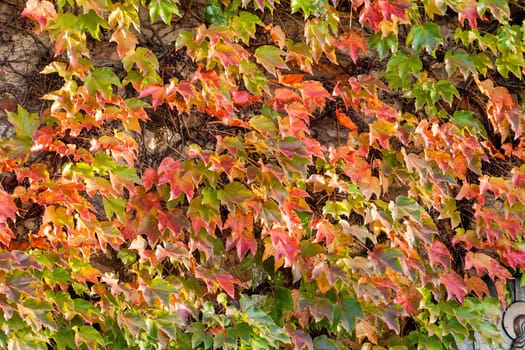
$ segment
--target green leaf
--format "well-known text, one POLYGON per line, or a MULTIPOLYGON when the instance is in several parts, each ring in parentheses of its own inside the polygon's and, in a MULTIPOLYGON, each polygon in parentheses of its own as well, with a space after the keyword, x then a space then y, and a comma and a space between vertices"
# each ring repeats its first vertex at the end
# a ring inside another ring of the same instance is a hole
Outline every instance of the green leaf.
POLYGON ((284 52, 278 48, 274 46, 268 45, 264 45, 259 47, 255 50, 255 55, 257 62, 264 66, 267 70, 275 76, 277 76, 276 72, 276 68, 285 69, 287 70, 288 68, 285 62, 282 57, 284 54, 284 52))
POLYGON ((457 52, 448 51, 445 57, 445 67, 447 72, 449 76, 452 76, 458 68, 466 81, 467 77, 471 74, 476 72, 476 68, 470 57, 468 53, 464 51, 455 51, 457 52))
POLYGON ((15 129, 16 134, 20 136, 27 136, 32 137, 37 128, 39 124, 38 115, 37 113, 30 113, 25 109, 22 106, 18 105, 17 113, 11 112, 7 112, 8 121, 12 124, 15 129))
POLYGON ((344 329, 351 334, 352 334, 354 326, 355 320, 357 317, 364 318, 364 315, 360 303, 356 299, 352 298, 344 298, 342 301, 342 308, 337 310, 341 311, 340 317, 341 323, 344 329))
POLYGON ((263 26, 264 24, 257 15, 245 11, 241 11, 238 16, 233 17, 230 27, 231 26, 235 33, 244 43, 249 44, 250 37, 255 39, 256 25, 263 26))
POLYGON ((176 2, 171 0, 151 0, 148 6, 150 18, 152 23, 156 22, 159 16, 165 24, 170 25, 171 23, 172 15, 180 16, 180 11, 176 2))
POLYGON ((100 332, 91 326, 74 326, 73 329, 75 332, 75 343, 77 347, 81 346, 83 343, 87 346, 89 350, 96 350, 99 345, 103 347, 107 345, 106 342, 100 332))
POLYGON ((164 307, 168 308, 170 305, 170 298, 171 294, 175 294, 179 293, 179 289, 164 279, 160 277, 155 277, 145 289, 143 293, 145 301, 148 305, 153 306, 158 299, 164 307))
POLYGON ((471 111, 460 110, 462 111, 456 111, 452 117, 451 116, 451 121, 461 130, 465 128, 471 133, 476 135, 481 134, 486 140, 488 137, 487 132, 482 122, 473 116, 474 113, 471 111))
POLYGON ((317 10, 318 12, 318 7, 314 2, 313 0, 291 0, 291 5, 292 13, 299 12, 297 11, 302 10, 305 19, 309 17, 313 12, 314 14, 317 10))
POLYGON ((119 79, 115 73, 109 68, 104 67, 102 68, 97 68, 91 75, 87 76, 84 84, 87 88, 90 94, 95 95, 98 91, 105 97, 111 96, 113 92, 113 85, 121 88, 121 83, 119 79))
POLYGON ((243 207, 245 206, 244 202, 250 200, 254 197, 253 193, 249 190, 241 183, 237 181, 233 181, 235 182, 228 183, 223 189, 218 191, 218 198, 226 206, 231 209, 236 205, 243 207))
POLYGON ((103 198, 103 204, 106 216, 110 221, 115 213, 115 215, 119 219, 123 224, 126 220, 125 212, 127 204, 127 200, 120 196, 113 196, 109 195, 103 198))
POLYGON ((438 44, 442 43, 443 38, 442 38, 439 25, 431 22, 426 22, 422 25, 418 25, 413 27, 407 37, 407 45, 411 45, 415 52, 419 53, 422 48, 426 48, 427 52, 433 55, 434 51, 438 44))
POLYGON ((456 88, 450 81, 446 80, 439 80, 435 85, 436 90, 443 99, 445 101, 450 104, 451 106, 454 99, 454 96, 458 98, 461 96, 456 88))
POLYGON ((314 350, 340 350, 340 348, 336 345, 334 341, 330 339, 325 335, 321 335, 321 336, 316 337, 313 342, 314 346, 314 350))
POLYGON ((385 72, 385 76, 389 81, 389 87, 392 88, 400 87, 407 88, 411 85, 410 73, 414 74, 421 72, 423 67, 419 55, 413 54, 410 55, 404 51, 397 51, 392 55, 387 64, 387 68, 385 72))
POLYGON ((99 37, 100 29, 101 27, 105 29, 109 29, 109 25, 108 25, 107 21, 97 15, 95 11, 91 9, 88 13, 79 15, 79 22, 81 30, 86 30, 90 33, 92 37, 98 40, 100 39, 99 37))
POLYGON ((375 49, 378 53, 380 58, 383 59, 390 53, 395 53, 398 48, 398 38, 395 34, 391 33, 383 38, 383 33, 379 32, 370 37, 368 43, 369 49, 375 49))

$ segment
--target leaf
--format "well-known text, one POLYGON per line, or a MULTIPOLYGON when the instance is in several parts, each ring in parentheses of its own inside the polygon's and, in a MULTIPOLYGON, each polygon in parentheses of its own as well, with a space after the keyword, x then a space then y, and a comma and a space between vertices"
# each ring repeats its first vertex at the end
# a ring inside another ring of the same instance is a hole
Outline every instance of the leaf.
POLYGON ((404 257, 403 253, 399 249, 395 248, 389 248, 382 244, 374 246, 373 252, 369 253, 369 256, 374 265, 374 267, 379 273, 384 274, 387 266, 393 270, 402 273, 401 265, 399 259, 404 257))
POLYGON ((285 257, 287 261, 287 265, 291 265, 295 260, 296 255, 300 252, 300 248, 297 239, 286 232, 286 230, 280 227, 275 227, 267 231, 271 238, 272 244, 275 250, 275 258, 278 262, 282 257, 285 257))
POLYGON ((110 196, 112 195, 102 198, 105 213, 107 218, 111 220, 114 214, 115 214, 119 221, 123 223, 126 222, 126 218, 125 213, 127 202, 125 198, 118 196, 110 196))
POLYGON ((344 298, 341 303, 342 304, 341 313, 341 325, 347 332, 351 334, 354 328, 355 320, 358 317, 363 318, 365 317, 360 304, 359 301, 353 298, 344 298))
POLYGON ((304 105, 312 112, 319 108, 324 108, 326 99, 333 100, 333 98, 323 86, 320 81, 314 81, 311 80, 303 82, 301 92, 304 105))
POLYGON ((430 263, 435 269, 437 266, 439 263, 443 268, 448 269, 450 266, 451 259, 451 255, 447 247, 442 242, 435 239, 430 247, 427 248, 430 263))
POLYGON ((22 107, 23 106, 18 105, 17 113, 7 111, 8 122, 12 124, 15 129, 16 134, 20 136, 27 136, 32 137, 39 125, 39 118, 37 113, 30 113, 22 107))
POLYGON ((463 27, 466 19, 472 29, 477 29, 478 10, 477 7, 476 0, 465 0, 457 5, 456 9, 458 12, 458 19, 463 27))
POLYGON ((121 87, 121 83, 117 75, 109 68, 104 67, 102 68, 98 68, 92 72, 92 74, 88 75, 85 80, 84 83, 90 94, 94 95, 98 92, 102 94, 103 97, 109 97, 113 92, 113 84, 117 87, 121 87))
POLYGON ((47 25, 48 21, 52 21, 57 18, 57 14, 54 5, 50 2, 46 0, 38 1, 40 0, 28 0, 24 9, 22 13, 21 12, 21 17, 27 17, 34 21, 38 22, 39 24, 38 32, 41 32, 47 25))
POLYGON ((444 273, 440 276, 440 280, 443 285, 445 285, 446 290, 448 295, 447 300, 451 300, 454 296, 460 303, 463 303, 464 298, 467 293, 467 288, 464 281, 456 272, 452 271, 447 271, 449 272, 444 273))
POLYGON ((445 68, 449 76, 452 76, 455 72, 458 68, 466 81, 470 74, 476 73, 476 68, 470 56, 466 51, 457 51, 453 52, 449 50, 445 56, 445 68))
POLYGON ((150 0, 148 7, 149 11, 150 18, 152 23, 156 22, 159 16, 166 25, 170 26, 172 16, 175 15, 180 16, 180 11, 176 2, 172 0, 150 0))
POLYGON ((433 55, 434 51, 438 44, 442 43, 443 39, 440 32, 440 28, 437 24, 430 22, 426 22, 422 25, 417 25, 412 28, 407 37, 407 45, 411 45, 415 52, 419 53, 422 48, 426 48, 427 52, 433 55))
POLYGON ((250 200, 254 197, 253 193, 249 190, 241 183, 236 181, 229 183, 221 190, 219 192, 217 196, 218 199, 232 211, 236 205, 242 208, 246 206, 245 202, 250 200))
POLYGON ((412 7, 412 4, 410 0, 379 0, 378 3, 380 9, 381 7, 381 11, 385 20, 391 20, 393 15, 400 19, 404 21, 406 20, 406 10, 412 7))
POLYGON ((510 272, 501 265, 498 261, 491 257, 483 253, 468 251, 465 257, 465 269, 469 269, 474 268, 479 276, 483 276, 486 271, 492 280, 498 278, 504 281, 512 277, 511 276, 510 272))
POLYGON ((107 21, 97 15, 97 14, 94 10, 90 10, 90 11, 84 14, 80 14, 78 18, 79 18, 79 22, 81 30, 87 30, 91 35, 95 39, 99 40, 100 28, 109 29, 109 25, 108 25, 107 21))
POLYGON ((91 326, 74 326, 73 329, 75 332, 75 346, 79 347, 84 344, 86 345, 89 350, 96 350, 99 345, 103 347, 107 345, 106 342, 100 332, 91 326))
POLYGON ((466 129, 473 134, 476 135, 478 134, 482 136, 486 139, 488 139, 488 135, 486 130, 482 122, 473 116, 474 113, 471 111, 460 110, 462 111, 455 111, 453 116, 451 117, 451 121, 460 129, 466 129))
POLYGON ((351 29, 346 31, 345 31, 336 43, 337 48, 348 53, 352 59, 353 63, 357 63, 358 54, 361 50, 366 56, 367 52, 367 44, 366 40, 364 36, 361 32, 356 29, 351 29))
POLYGON ((136 37, 131 31, 121 28, 114 31, 109 41, 117 43, 117 53, 121 59, 126 56, 134 52, 135 48, 138 43, 138 39, 136 37))
POLYGON ((250 38, 255 39, 256 25, 262 26, 263 23, 258 16, 249 12, 244 11, 240 11, 238 16, 233 17, 231 24, 231 28, 233 29, 235 33, 244 43, 248 45, 250 38))
POLYGON ((228 274, 217 274, 216 277, 217 281, 221 288, 225 290, 228 295, 232 298, 235 298, 235 290, 234 285, 243 286, 243 283, 237 279, 228 274))
POLYGON ((274 46, 268 45, 262 45, 256 49, 254 54, 256 58, 257 62, 264 66, 266 70, 273 74, 275 76, 277 76, 276 71, 277 68, 284 69, 288 69, 286 64, 282 57, 284 54, 284 52, 278 48, 274 46))
POLYGON ((178 288, 164 279, 160 277, 155 277, 148 284, 142 288, 142 293, 146 302, 150 306, 154 306, 158 300, 164 307, 168 308, 170 305, 170 299, 172 294, 176 294, 180 291, 178 288))

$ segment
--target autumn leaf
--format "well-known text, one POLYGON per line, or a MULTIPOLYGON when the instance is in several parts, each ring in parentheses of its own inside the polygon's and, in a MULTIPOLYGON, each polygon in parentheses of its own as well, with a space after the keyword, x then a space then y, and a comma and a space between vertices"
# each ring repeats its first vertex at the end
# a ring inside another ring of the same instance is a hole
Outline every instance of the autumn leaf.
POLYGON ((276 260, 279 260, 283 257, 285 257, 287 261, 287 265, 291 265, 294 261, 296 256, 299 252, 300 248, 296 238, 291 236, 286 230, 280 227, 276 226, 268 230, 266 234, 270 235, 273 247, 274 247, 276 260))
POLYGON ((46 0, 38 1, 40 0, 29 0, 26 2, 26 6, 21 14, 22 17, 27 17, 34 21, 39 22, 39 28, 37 29, 37 33, 43 31, 49 21, 53 21, 57 18, 57 14, 54 5, 50 2, 46 0))
POLYGON ((257 60, 257 62, 264 66, 267 70, 275 76, 277 76, 276 69, 278 68, 287 70, 288 68, 283 58, 284 52, 278 48, 274 46, 268 45, 263 45, 256 49, 254 54, 257 60))
POLYGON ((454 296, 460 303, 463 303, 464 298, 467 293, 467 288, 463 280, 456 272, 452 271, 447 271, 449 272, 443 273, 440 277, 440 282, 445 286, 448 295, 447 300, 451 300, 454 296))
POLYGON ((336 45, 339 49, 348 53, 352 59, 353 63, 357 63, 357 60, 359 52, 362 51, 365 56, 367 53, 367 44, 366 40, 364 36, 361 32, 356 29, 351 29, 346 31, 345 31, 336 43, 336 45))

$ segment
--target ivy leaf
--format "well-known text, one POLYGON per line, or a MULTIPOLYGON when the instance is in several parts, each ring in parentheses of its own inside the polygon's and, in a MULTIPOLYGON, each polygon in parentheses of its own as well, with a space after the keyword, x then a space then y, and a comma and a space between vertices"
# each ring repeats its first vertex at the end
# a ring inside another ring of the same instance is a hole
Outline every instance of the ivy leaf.
POLYGON ((458 19, 462 26, 464 26, 465 19, 467 20, 471 28, 477 29, 478 10, 477 7, 476 0, 465 0, 457 5, 458 19))
POLYGON ((18 105, 17 113, 11 112, 7 112, 8 121, 12 124, 15 129, 15 132, 20 136, 27 136, 32 137, 39 125, 39 118, 37 113, 30 113, 25 109, 22 106, 18 105))
POLYGON ((299 253, 300 249, 297 239, 286 232, 283 228, 276 227, 267 231, 271 238, 272 244, 275 250, 275 257, 278 262, 283 256, 287 259, 288 265, 291 265, 295 260, 296 255, 299 253))
POLYGON ((276 68, 284 69, 288 69, 286 64, 282 57, 284 52, 278 48, 274 46, 268 45, 263 45, 256 49, 254 54, 257 60, 257 62, 264 66, 267 70, 275 76, 277 76, 276 72, 276 68))
POLYGON ((430 264, 435 268, 437 264, 441 264, 445 269, 449 268, 451 260, 451 256, 450 252, 444 243, 434 239, 431 246, 427 248, 430 264))
POLYGON ((340 317, 342 326, 348 333, 352 333, 354 328, 355 319, 358 317, 363 318, 365 317, 360 304, 359 301, 353 298, 344 298, 341 303, 342 308, 340 310, 340 317))
POLYGON ((37 0, 29 0, 26 2, 26 6, 21 14, 21 17, 27 17, 34 21, 38 22, 40 26, 38 30, 40 33, 46 26, 48 21, 52 21, 56 19, 57 15, 54 5, 50 2, 46 0, 41 1, 37 0))
POLYGON ((127 203, 126 199, 122 197, 118 196, 111 196, 111 195, 103 198, 103 204, 105 212, 107 218, 111 220, 114 214, 116 215, 120 222, 124 223, 126 220, 125 211, 127 203))
POLYGON ((219 200, 231 210, 234 210, 235 205, 239 205, 241 207, 245 207, 245 202, 250 200, 254 197, 253 193, 249 190, 241 183, 237 181, 233 181, 235 182, 228 183, 223 189, 219 191, 217 196, 219 200))
POLYGON ((379 0, 378 3, 380 9, 381 7, 381 11, 385 20, 391 20, 393 15, 402 20, 406 22, 406 9, 411 8, 412 4, 410 0, 379 0))
POLYGON ((344 32, 343 34, 336 43, 337 48, 347 52, 351 57, 353 62, 357 63, 358 54, 361 50, 366 56, 367 52, 367 44, 366 40, 364 36, 361 32, 356 29, 351 29, 344 32))
POLYGON ((249 44, 250 38, 255 38, 256 29, 256 25, 262 26, 263 23, 258 16, 249 12, 244 11, 240 11, 238 16, 233 17, 231 24, 231 28, 235 31, 235 33, 245 44, 249 44))
POLYGON ((434 15, 443 16, 445 13, 447 8, 447 4, 446 0, 424 0, 423 2, 425 5, 425 10, 428 16, 432 19, 434 19, 434 15))
POLYGON ((94 10, 90 10, 87 14, 80 14, 78 18, 81 30, 87 30, 91 35, 94 39, 100 40, 99 35, 101 27, 105 29, 109 29, 109 25, 108 25, 107 21, 97 15, 97 14, 94 10))
POLYGON ((454 114, 451 118, 451 120, 460 130, 465 128, 473 134, 478 135, 478 134, 482 136, 486 139, 488 138, 487 132, 482 122, 473 116, 474 112, 462 110, 454 112, 454 114))
POLYGON ((167 308, 170 306, 170 298, 172 294, 176 294, 180 291, 178 288, 164 279, 160 277, 156 277, 146 286, 144 286, 142 292, 145 300, 148 305, 153 306, 157 300, 160 301, 163 306, 167 308))
POLYGON ((479 253, 470 251, 466 253, 465 262, 465 269, 469 269, 474 268, 479 276, 483 276, 484 272, 487 272, 489 276, 493 281, 497 277, 502 280, 506 280, 511 277, 510 272, 501 265, 498 261, 491 257, 483 253, 479 253))
POLYGON ((399 259, 404 257, 403 253, 399 249, 395 248, 390 248, 386 246, 381 244, 374 247, 373 252, 369 253, 369 256, 373 263, 375 268, 379 273, 384 274, 387 266, 393 270, 402 273, 402 268, 399 259))
POLYGON ((105 347, 107 344, 100 332, 91 326, 74 326, 73 329, 75 332, 75 346, 79 347, 84 344, 86 345, 89 350, 96 350, 100 346, 105 347))
POLYGON ((439 25, 431 22, 426 22, 422 25, 418 25, 413 27, 409 33, 407 37, 407 45, 411 45, 411 46, 416 53, 419 53, 422 48, 426 48, 427 52, 433 55, 435 49, 439 43, 442 43, 443 38, 442 38, 439 25))
POLYGON ((460 303, 463 303, 464 298, 467 293, 467 288, 463 280, 456 272, 452 271, 447 271, 449 272, 443 273, 440 277, 440 281, 445 287, 447 291, 448 296, 447 300, 451 300, 454 296, 460 303))
POLYGON ((115 73, 109 68, 105 67, 101 68, 98 68, 86 77, 84 84, 88 90, 90 94, 94 96, 98 91, 105 97, 109 97, 113 92, 113 85, 121 88, 121 83, 119 79, 115 73))
POLYGON ((180 16, 180 11, 176 2, 172 0, 151 0, 148 6, 150 18, 152 23, 156 22, 159 16, 163 22, 169 26, 171 22, 172 15, 180 16))
POLYGON ((472 74, 476 72, 476 68, 470 57, 468 53, 464 51, 455 51, 457 52, 448 51, 445 57, 445 68, 450 77, 455 73, 456 69, 459 69, 465 80, 466 80, 472 72, 472 74))

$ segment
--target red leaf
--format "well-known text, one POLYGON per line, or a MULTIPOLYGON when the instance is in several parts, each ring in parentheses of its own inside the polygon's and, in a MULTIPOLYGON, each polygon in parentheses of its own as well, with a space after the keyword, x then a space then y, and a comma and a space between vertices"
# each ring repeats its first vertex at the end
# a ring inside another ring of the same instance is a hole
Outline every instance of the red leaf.
POLYGON ((11 195, 3 190, 0 190, 0 223, 6 223, 8 219, 15 220, 18 209, 11 195))
POLYGON ((150 190, 154 184, 155 185, 157 182, 157 172, 155 169, 151 168, 147 168, 144 172, 143 176, 142 177, 142 182, 146 191, 150 190))
POLYGON ((459 5, 461 9, 458 13, 458 19, 463 27, 465 19, 467 20, 471 28, 477 29, 477 21, 478 15, 476 1, 474 0, 465 0, 459 5))
POLYGON ((260 101, 259 97, 256 96, 245 91, 234 91, 230 94, 232 94, 232 98, 234 103, 243 107, 253 103, 258 102, 260 101))
POLYGON ((490 296, 490 294, 487 285, 480 277, 476 276, 473 276, 465 280, 466 286, 469 293, 473 291, 479 298, 482 298, 484 294, 485 295, 490 296))
POLYGON ((243 286, 243 283, 237 279, 228 274, 216 274, 216 279, 221 288, 223 288, 226 292, 231 298, 235 298, 235 290, 234 286, 236 285, 243 286))
POLYGON ((359 52, 362 51, 366 56, 367 52, 367 43, 365 38, 363 34, 359 31, 355 29, 352 29, 345 31, 339 40, 336 44, 337 48, 347 52, 351 57, 353 62, 356 64, 359 52))
POLYGON ((360 24, 363 26, 368 22, 370 27, 374 32, 378 32, 379 28, 379 25, 384 19, 381 8, 376 1, 368 6, 364 6, 360 13, 359 20, 360 24))
POLYGON ((28 0, 25 8, 21 14, 21 17, 27 17, 34 21, 37 21, 41 27, 37 31, 42 31, 46 25, 49 20, 56 20, 57 14, 54 5, 50 2, 46 0, 41 1, 37 0, 28 0))
POLYGON ((194 183, 191 174, 183 174, 181 170, 181 160, 176 161, 170 157, 165 157, 162 161, 158 169, 158 184, 161 185, 168 183, 170 184, 171 194, 170 200, 177 198, 183 193, 186 194, 187 200, 192 200, 194 193, 194 183))
POLYGON ((336 111, 336 115, 337 119, 342 126, 350 130, 351 131, 357 131, 358 127, 341 109, 337 109, 336 111))
POLYGON ((435 239, 432 244, 428 249, 428 256, 431 264, 434 268, 439 263, 445 268, 449 267, 451 259, 450 253, 447 247, 441 242, 435 239))
POLYGON ((323 108, 325 104, 325 99, 333 100, 332 96, 328 92, 322 85, 320 81, 304 81, 301 91, 303 99, 303 102, 307 108, 311 111, 313 111, 318 108, 323 108))
POLYGON ((290 89, 279 88, 274 91, 274 97, 271 102, 272 108, 279 110, 283 108, 287 105, 293 102, 302 102, 301 97, 296 93, 290 89))
POLYGON ((525 266, 525 252, 520 250, 509 250, 504 252, 504 255, 508 262, 510 266, 514 269, 516 269, 516 267, 520 267, 522 270, 525 266))
POLYGON ((387 20, 391 20, 393 15, 404 21, 406 20, 406 9, 410 8, 412 5, 410 0, 379 0, 378 4, 382 11, 383 17, 387 20))
POLYGON ((299 244, 296 238, 288 234, 283 228, 279 227, 275 227, 267 231, 271 238, 272 244, 275 250, 275 260, 278 261, 284 256, 287 260, 288 264, 291 265, 295 259, 295 256, 300 252, 299 244))
POLYGON ((478 253, 470 251, 466 253, 465 262, 465 269, 469 269, 474 268, 479 276, 483 276, 485 270, 493 281, 496 277, 500 279, 505 280, 512 277, 509 271, 502 266, 498 261, 491 257, 483 253, 478 253))
POLYGON ((166 98, 166 90, 165 86, 157 83, 152 83, 148 85, 140 92, 139 97, 140 98, 151 95, 152 105, 155 108, 159 105, 165 102, 166 98))
POLYGON ((235 210, 229 213, 228 218, 224 224, 224 228, 230 228, 232 232, 231 236, 227 238, 226 245, 226 250, 231 250, 235 245, 239 259, 242 260, 249 250, 254 256, 257 251, 257 242, 253 235, 253 215, 245 213, 241 211, 235 210))
POLYGON ((450 271, 440 276, 441 283, 445 286, 448 295, 447 300, 453 299, 451 298, 455 296, 457 300, 461 303, 463 303, 464 298, 467 293, 467 288, 463 280, 455 271, 450 271))
POLYGON ((325 239, 326 241, 326 245, 330 245, 333 241, 335 237, 336 233, 336 230, 334 226, 329 221, 322 219, 321 220, 312 222, 312 228, 317 229, 317 233, 316 238, 314 242, 318 243, 325 239))

